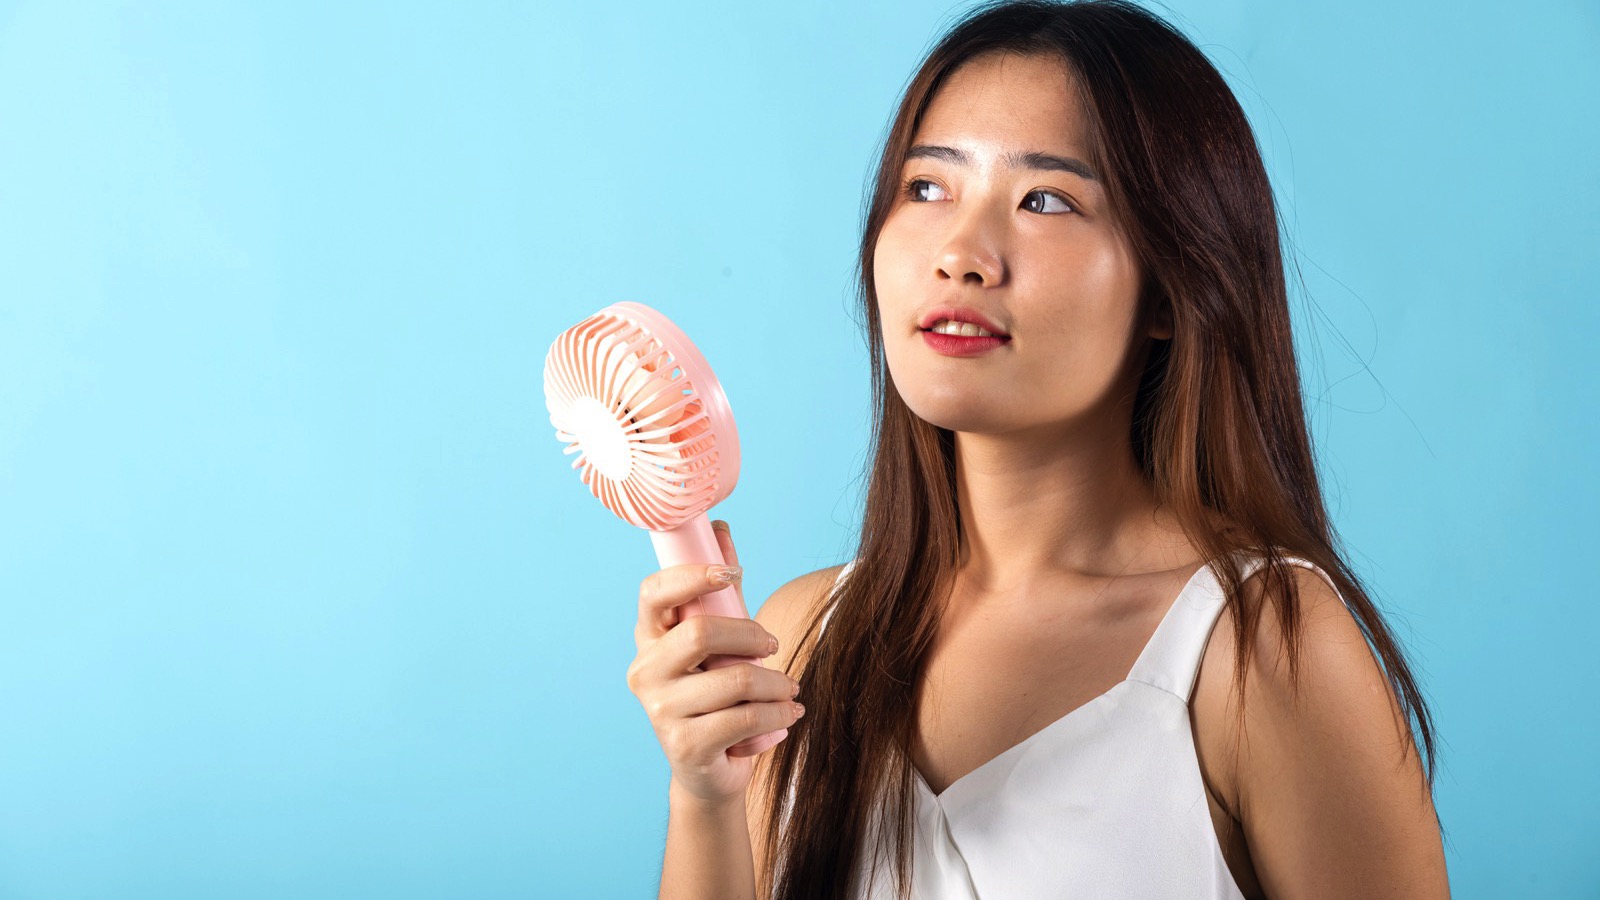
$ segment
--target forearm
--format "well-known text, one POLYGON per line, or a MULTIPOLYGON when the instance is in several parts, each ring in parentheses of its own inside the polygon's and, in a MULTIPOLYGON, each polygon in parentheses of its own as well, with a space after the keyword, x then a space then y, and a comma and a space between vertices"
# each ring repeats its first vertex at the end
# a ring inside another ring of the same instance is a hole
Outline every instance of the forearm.
POLYGON ((681 791, 674 779, 669 788, 669 818, 659 898, 663 900, 756 900, 754 865, 744 802, 739 801, 721 806, 711 806, 681 791))

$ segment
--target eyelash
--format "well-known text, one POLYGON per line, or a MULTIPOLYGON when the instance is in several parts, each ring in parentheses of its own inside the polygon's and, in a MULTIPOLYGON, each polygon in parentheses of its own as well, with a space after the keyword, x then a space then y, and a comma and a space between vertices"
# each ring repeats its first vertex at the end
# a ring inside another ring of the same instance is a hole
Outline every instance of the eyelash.
MULTIPOLYGON (((905 198, 914 202, 931 202, 918 200, 916 194, 916 186, 920 184, 934 184, 929 180, 918 177, 914 177, 907 180, 902 184, 901 193, 905 198)), ((1054 197, 1070 208, 1070 213, 1039 214, 1047 215, 1078 214, 1078 209, 1075 203, 1065 196, 1057 192, 1043 189, 1037 189, 1027 195, 1044 194, 1054 197)))

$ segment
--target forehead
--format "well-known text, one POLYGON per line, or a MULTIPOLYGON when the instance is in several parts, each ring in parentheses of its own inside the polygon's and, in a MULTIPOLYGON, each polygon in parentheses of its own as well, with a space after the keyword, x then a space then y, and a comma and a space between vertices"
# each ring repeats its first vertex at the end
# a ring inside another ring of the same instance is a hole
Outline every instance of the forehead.
POLYGON ((1088 150, 1087 122, 1080 104, 1077 84, 1068 66, 1057 57, 994 51, 968 60, 946 76, 927 106, 914 138, 917 143, 965 142, 987 153, 1006 147, 1026 145, 1026 149, 1082 153, 1088 150))

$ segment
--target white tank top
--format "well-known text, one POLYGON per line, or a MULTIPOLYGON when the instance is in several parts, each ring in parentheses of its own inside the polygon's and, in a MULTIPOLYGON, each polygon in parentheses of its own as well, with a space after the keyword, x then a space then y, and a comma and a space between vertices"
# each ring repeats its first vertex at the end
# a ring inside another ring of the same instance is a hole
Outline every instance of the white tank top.
MULTIPOLYGON (((912 895, 917 900, 1007 900, 1017 898, 1183 898, 1187 900, 1244 900, 1223 858, 1213 825, 1192 736, 1188 706, 1203 653, 1225 598, 1212 566, 1202 565, 1180 591, 1125 680, 934 794, 914 767, 915 814, 912 895)), ((892 858, 879 861, 875 878, 870 873, 875 834, 857 861, 851 900, 887 900, 893 896, 892 858)), ((1287 561, 1314 570, 1333 586, 1325 572, 1307 560, 1291 557, 1287 561)), ((1254 556, 1245 560, 1245 578, 1265 561, 1254 556)), ((834 589, 856 563, 841 568, 834 589)))

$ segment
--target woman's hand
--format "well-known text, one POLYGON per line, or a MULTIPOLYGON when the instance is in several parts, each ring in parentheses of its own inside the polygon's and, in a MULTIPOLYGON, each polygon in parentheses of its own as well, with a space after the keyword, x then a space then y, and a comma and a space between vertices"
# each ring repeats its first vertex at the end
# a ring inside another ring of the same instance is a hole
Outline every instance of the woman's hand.
MULTIPOLYGON (((710 804, 742 799, 754 769, 754 756, 780 741, 799 716, 792 699, 798 692, 798 684, 785 673, 752 663, 737 663, 708 670, 699 668, 707 656, 718 654, 764 658, 776 652, 776 638, 753 619, 697 614, 681 620, 681 605, 726 585, 710 578, 716 566, 687 564, 662 568, 641 581, 636 641, 638 652, 628 671, 627 682, 647 713, 680 788, 710 804), (730 748, 747 739, 762 739, 748 753, 729 753, 730 748)), ((716 534, 725 560, 737 567, 737 558, 730 535, 719 527, 716 534)))

